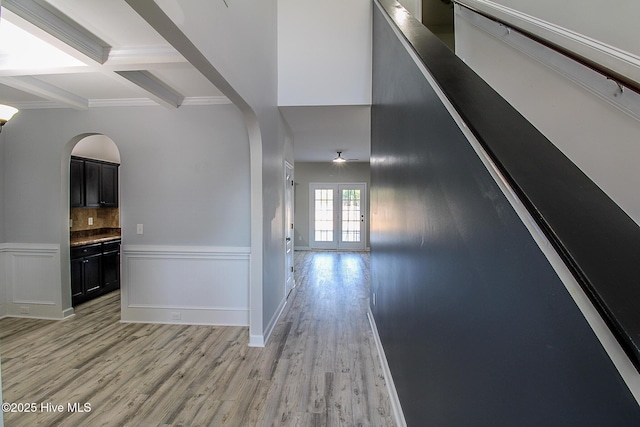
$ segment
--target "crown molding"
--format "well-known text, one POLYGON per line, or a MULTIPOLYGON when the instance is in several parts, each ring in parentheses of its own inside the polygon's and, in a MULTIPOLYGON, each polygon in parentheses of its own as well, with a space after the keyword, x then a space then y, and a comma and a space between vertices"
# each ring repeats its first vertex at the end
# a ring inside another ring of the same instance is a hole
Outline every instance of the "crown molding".
POLYGON ((12 77, 0 77, 0 83, 11 87, 46 99, 52 102, 61 104, 63 106, 80 110, 84 110, 88 108, 88 100, 31 76, 14 76, 12 77))

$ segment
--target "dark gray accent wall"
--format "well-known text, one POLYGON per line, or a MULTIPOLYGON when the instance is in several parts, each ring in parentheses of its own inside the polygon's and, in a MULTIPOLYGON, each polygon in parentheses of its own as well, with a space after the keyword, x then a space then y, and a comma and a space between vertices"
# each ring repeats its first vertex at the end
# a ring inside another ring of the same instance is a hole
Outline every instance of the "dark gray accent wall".
POLYGON ((584 318, 549 263, 460 130, 378 9, 374 7, 372 142, 371 177, 371 292, 376 294, 376 304, 371 306, 408 426, 617 426, 640 425, 640 411, 636 402, 584 318))

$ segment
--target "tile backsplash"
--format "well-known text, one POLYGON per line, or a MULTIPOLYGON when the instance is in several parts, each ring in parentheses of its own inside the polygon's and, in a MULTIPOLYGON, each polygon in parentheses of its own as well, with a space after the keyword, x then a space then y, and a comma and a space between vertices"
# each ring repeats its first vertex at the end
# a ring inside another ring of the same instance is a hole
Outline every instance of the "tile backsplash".
POLYGON ((72 208, 70 211, 70 217, 72 224, 69 231, 76 231, 109 228, 119 228, 119 208, 115 208, 72 208), (93 221, 93 225, 89 225, 89 220, 91 217, 93 221))

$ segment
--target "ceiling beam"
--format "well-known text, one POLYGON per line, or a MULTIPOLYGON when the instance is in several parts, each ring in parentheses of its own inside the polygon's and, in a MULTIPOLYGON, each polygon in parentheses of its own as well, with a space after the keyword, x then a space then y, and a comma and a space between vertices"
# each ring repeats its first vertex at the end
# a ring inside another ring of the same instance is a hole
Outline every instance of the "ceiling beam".
POLYGON ((148 46, 117 48, 111 49, 108 59, 104 66, 114 71, 135 70, 141 70, 150 68, 149 65, 153 65, 154 69, 180 66, 188 63, 185 58, 172 47, 167 45, 165 46, 148 46))
POLYGON ((0 77, 0 83, 11 87, 43 98, 54 102, 59 103, 78 110, 84 110, 88 109, 88 100, 71 93, 31 76, 16 76, 14 77, 0 77))
POLYGON ((51 6, 34 0, 2 0, 2 7, 13 13, 46 33, 61 41, 92 60, 102 64, 108 59, 110 46, 58 10, 51 6))
POLYGON ((184 97, 176 92, 170 87, 158 79, 149 72, 142 70, 136 71, 116 71, 116 74, 119 75, 125 79, 146 91, 150 98, 162 105, 172 108, 178 108, 184 99, 184 97))
POLYGON ((253 116, 255 114, 252 108, 249 104, 231 85, 207 58, 191 41, 182 31, 165 13, 154 0, 125 0, 142 18, 209 81, 233 103, 245 113, 253 116))

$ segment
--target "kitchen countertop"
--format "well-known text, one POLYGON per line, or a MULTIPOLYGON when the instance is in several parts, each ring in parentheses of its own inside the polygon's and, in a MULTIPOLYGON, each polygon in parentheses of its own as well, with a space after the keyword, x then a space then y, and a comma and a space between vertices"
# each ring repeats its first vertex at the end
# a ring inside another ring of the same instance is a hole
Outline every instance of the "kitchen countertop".
POLYGON ((121 238, 121 234, 119 229, 108 229, 104 230, 97 230, 93 233, 79 232, 72 232, 70 238, 70 246, 73 247, 85 245, 92 244, 107 242, 114 240, 117 240, 121 238))

